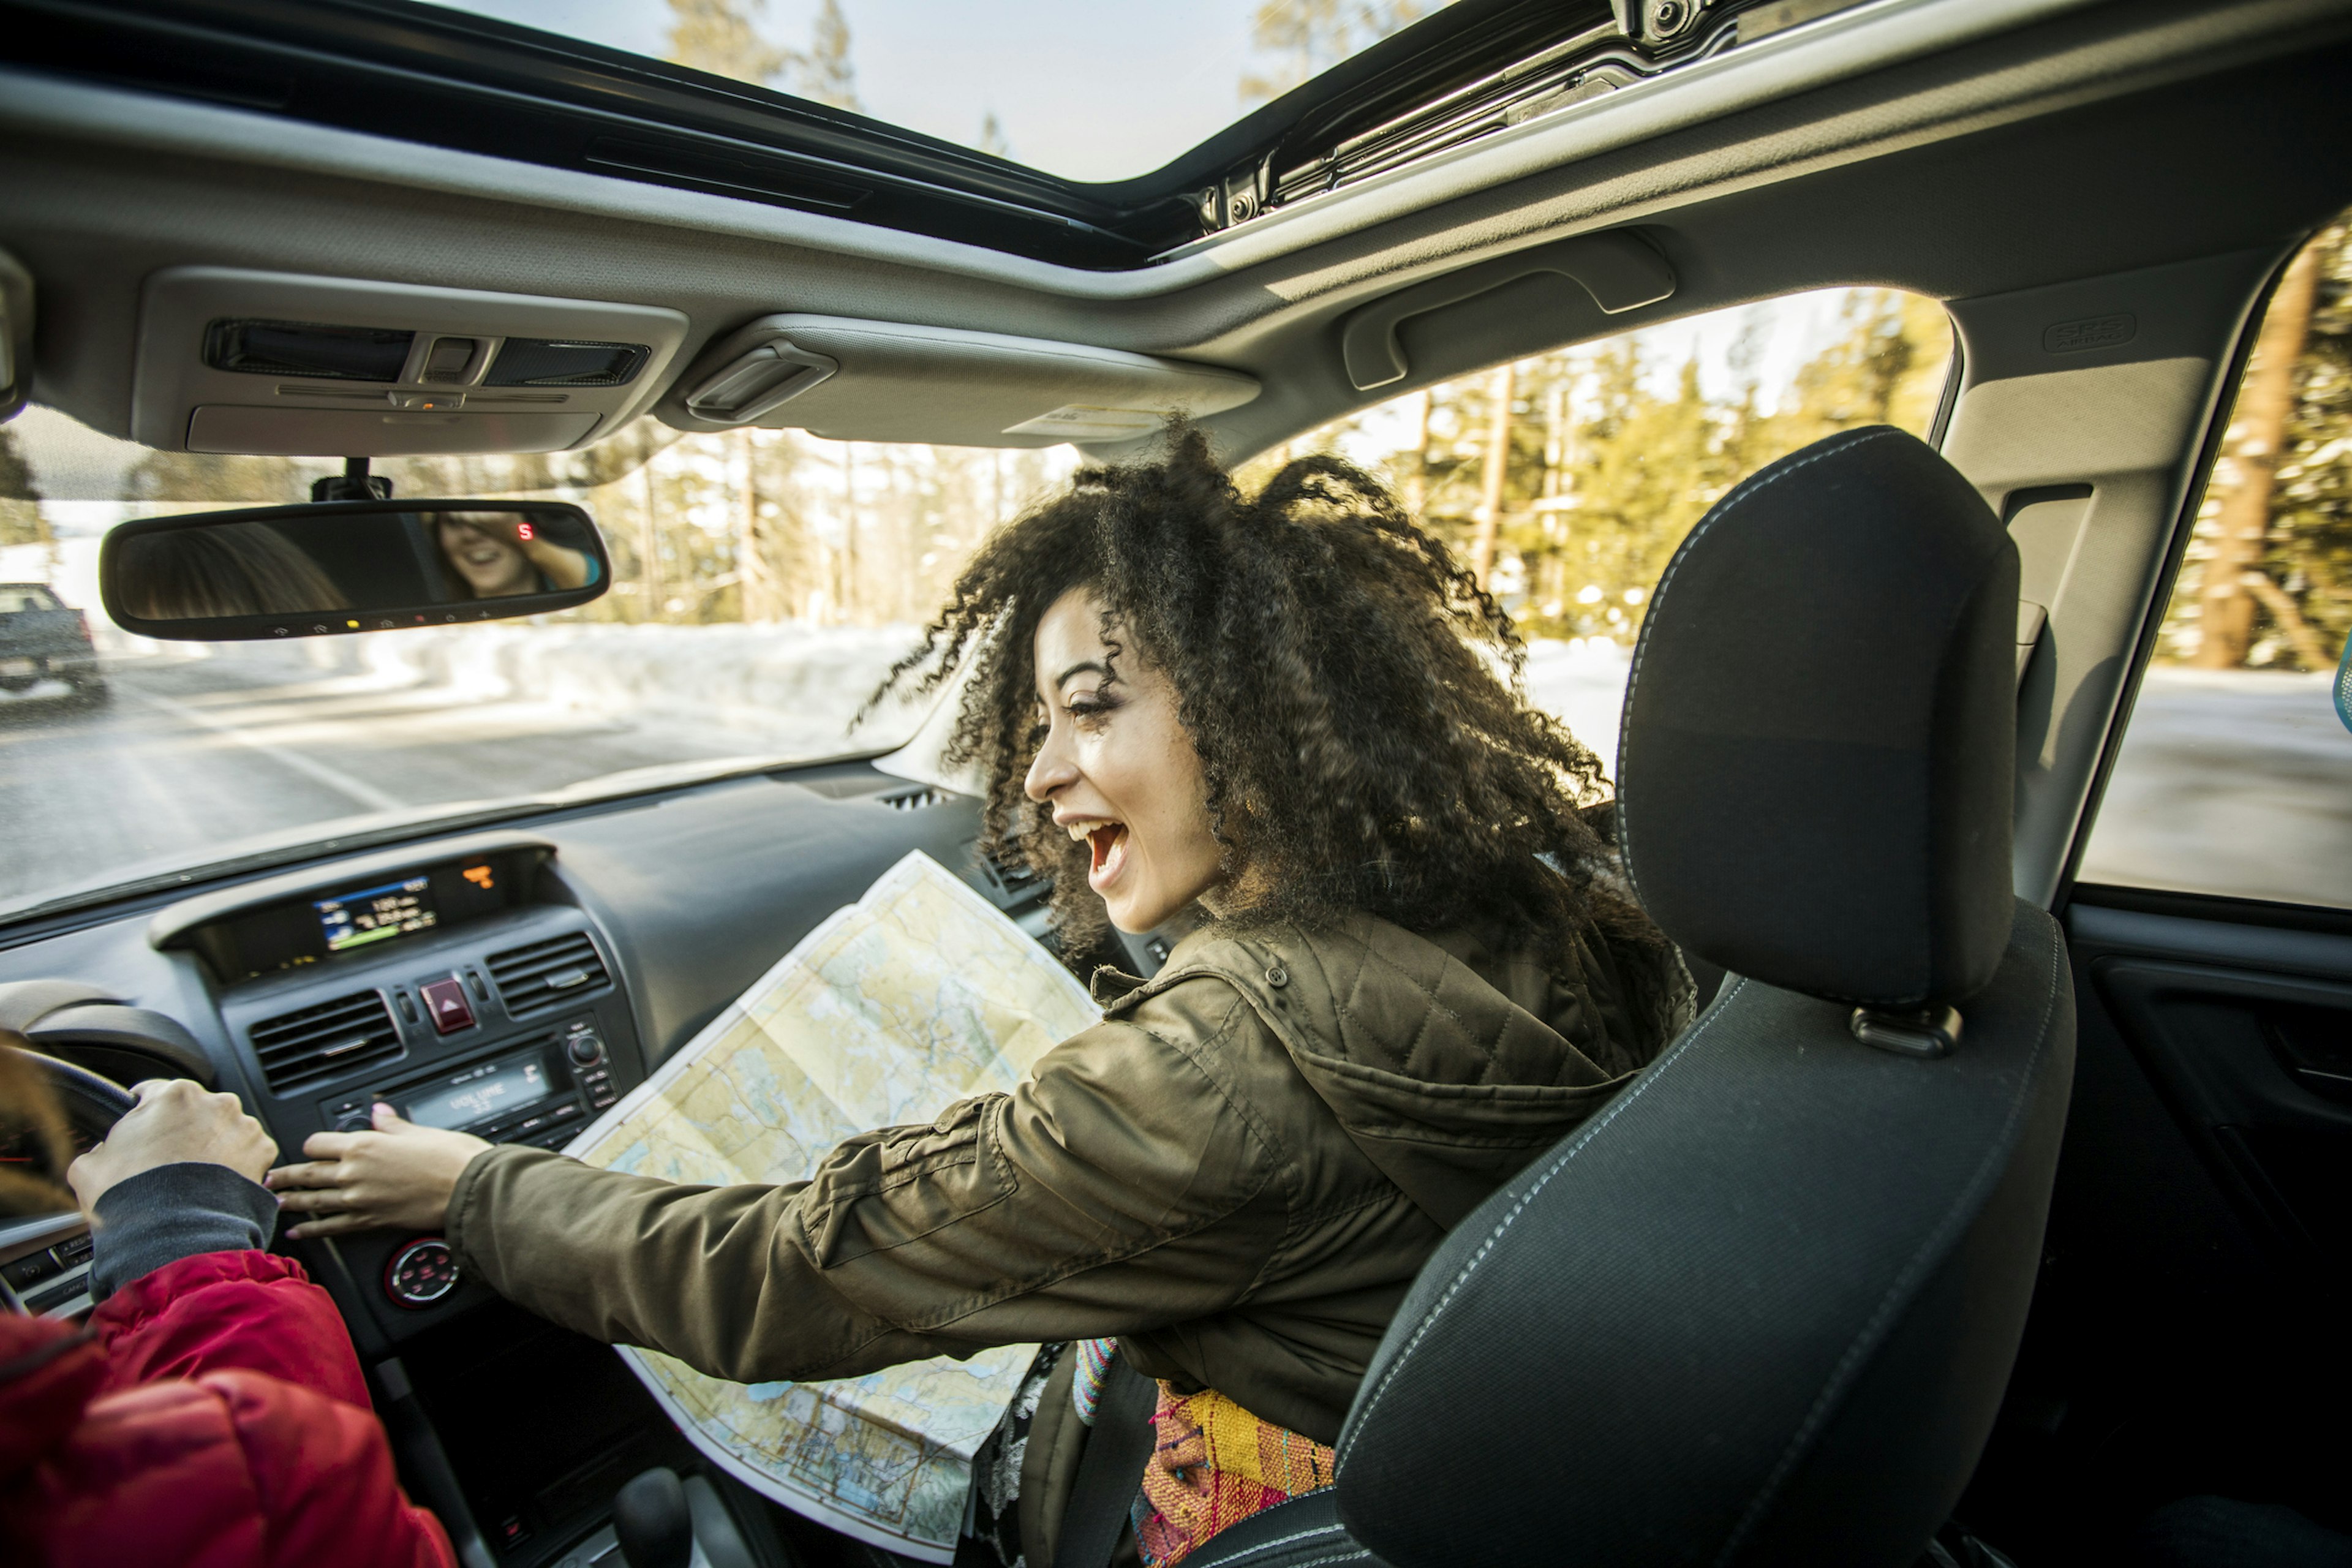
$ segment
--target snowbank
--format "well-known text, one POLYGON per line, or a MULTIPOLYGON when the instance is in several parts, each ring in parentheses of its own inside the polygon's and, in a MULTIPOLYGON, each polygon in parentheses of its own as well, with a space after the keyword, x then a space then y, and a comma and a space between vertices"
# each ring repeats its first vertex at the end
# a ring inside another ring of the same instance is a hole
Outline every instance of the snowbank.
POLYGON ((1602 761, 1605 772, 1613 778, 1616 771, 1620 718, 1630 667, 1631 650, 1605 638, 1539 641, 1531 642, 1524 677, 1529 702, 1563 719, 1576 737, 1602 761))
MULTIPOLYGON (((839 734, 895 660, 915 645, 913 626, 853 627, 795 624, 696 626, 519 623, 367 634, 350 639, 359 668, 389 685, 446 689, 455 700, 539 702, 619 721, 680 723, 720 728, 753 739, 839 734)), ((1560 716, 1612 772, 1630 652, 1605 638, 1530 644, 1525 679, 1531 701, 1560 716)), ((879 715, 867 732, 884 744, 887 731, 904 732, 916 716, 903 710, 879 715)))
MULTIPOLYGON (((616 721, 720 728, 753 739, 844 737, 850 719, 918 635, 913 627, 822 627, 797 624, 694 626, 518 623, 366 634, 352 639, 360 670, 392 685, 439 688, 459 701, 527 701, 616 721)), ((913 716, 886 710, 877 727, 905 731, 913 716)))

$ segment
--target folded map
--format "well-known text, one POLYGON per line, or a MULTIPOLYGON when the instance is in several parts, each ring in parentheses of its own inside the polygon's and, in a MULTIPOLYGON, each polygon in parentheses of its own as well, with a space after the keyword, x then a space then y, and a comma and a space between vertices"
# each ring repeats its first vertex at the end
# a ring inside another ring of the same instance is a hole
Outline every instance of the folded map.
MULTIPOLYGON (((1012 1089, 1046 1050, 1100 1018, 1070 973, 973 889, 918 850, 896 864, 859 900, 824 921, 641 1086, 576 1138, 565 1152, 593 1165, 697 1184, 776 1184, 805 1179, 842 1139, 877 1127, 929 1122, 957 1100, 1012 1089)), ((1010 1401, 1036 1347, 1011 1345, 960 1360, 941 1357, 833 1383, 738 1384, 705 1375, 660 1352, 625 1347, 620 1352, 688 1438, 719 1466, 777 1501, 866 1542, 921 1561, 949 1563, 962 1525, 973 1456, 1010 1401)))

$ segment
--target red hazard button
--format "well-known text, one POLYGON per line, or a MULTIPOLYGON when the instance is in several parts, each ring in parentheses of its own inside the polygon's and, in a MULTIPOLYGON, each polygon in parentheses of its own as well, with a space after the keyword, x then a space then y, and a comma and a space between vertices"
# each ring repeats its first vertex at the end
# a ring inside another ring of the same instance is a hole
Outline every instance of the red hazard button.
POLYGON ((420 984, 419 992, 437 1032, 444 1035, 473 1026, 476 1020, 459 981, 453 977, 420 984))

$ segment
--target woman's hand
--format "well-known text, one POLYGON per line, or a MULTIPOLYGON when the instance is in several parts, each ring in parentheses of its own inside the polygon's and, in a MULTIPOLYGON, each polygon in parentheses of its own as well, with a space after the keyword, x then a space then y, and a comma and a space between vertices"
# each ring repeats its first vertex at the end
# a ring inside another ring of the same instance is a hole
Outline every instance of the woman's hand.
POLYGON ((551 542, 534 534, 533 538, 517 540, 519 547, 555 590, 572 590, 586 585, 590 579, 593 558, 584 552, 551 542))
POLYGON ((472 1158, 493 1145, 469 1134, 420 1127, 401 1119, 388 1105, 378 1103, 373 1109, 373 1131, 313 1133, 302 1147, 310 1161, 268 1171, 266 1184, 278 1194, 284 1213, 314 1215, 288 1231, 292 1237, 315 1237, 379 1227, 434 1230, 442 1227, 456 1182, 472 1158))
POLYGON ((189 1079, 148 1079, 132 1086, 139 1103, 118 1121, 103 1141, 72 1163, 67 1176, 85 1213, 94 1215, 99 1198, 112 1186, 146 1171, 174 1163, 217 1163, 258 1183, 279 1150, 257 1120, 246 1113, 235 1094, 209 1092, 189 1079))

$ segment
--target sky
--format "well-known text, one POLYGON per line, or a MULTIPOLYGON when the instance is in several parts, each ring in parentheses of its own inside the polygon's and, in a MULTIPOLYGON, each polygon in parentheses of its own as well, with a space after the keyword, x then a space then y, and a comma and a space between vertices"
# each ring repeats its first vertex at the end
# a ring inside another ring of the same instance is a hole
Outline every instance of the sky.
MULTIPOLYGON (((1237 86, 1252 62, 1249 41, 1255 0, 844 0, 861 104, 873 117, 965 145, 976 145, 988 113, 998 116, 1015 160, 1073 180, 1118 180, 1150 173, 1237 119, 1244 110, 1237 86)), ((666 0, 466 0, 459 8, 646 55, 664 56, 672 13, 666 0)), ((767 0, 759 26, 772 44, 805 47, 819 0, 767 0)))

